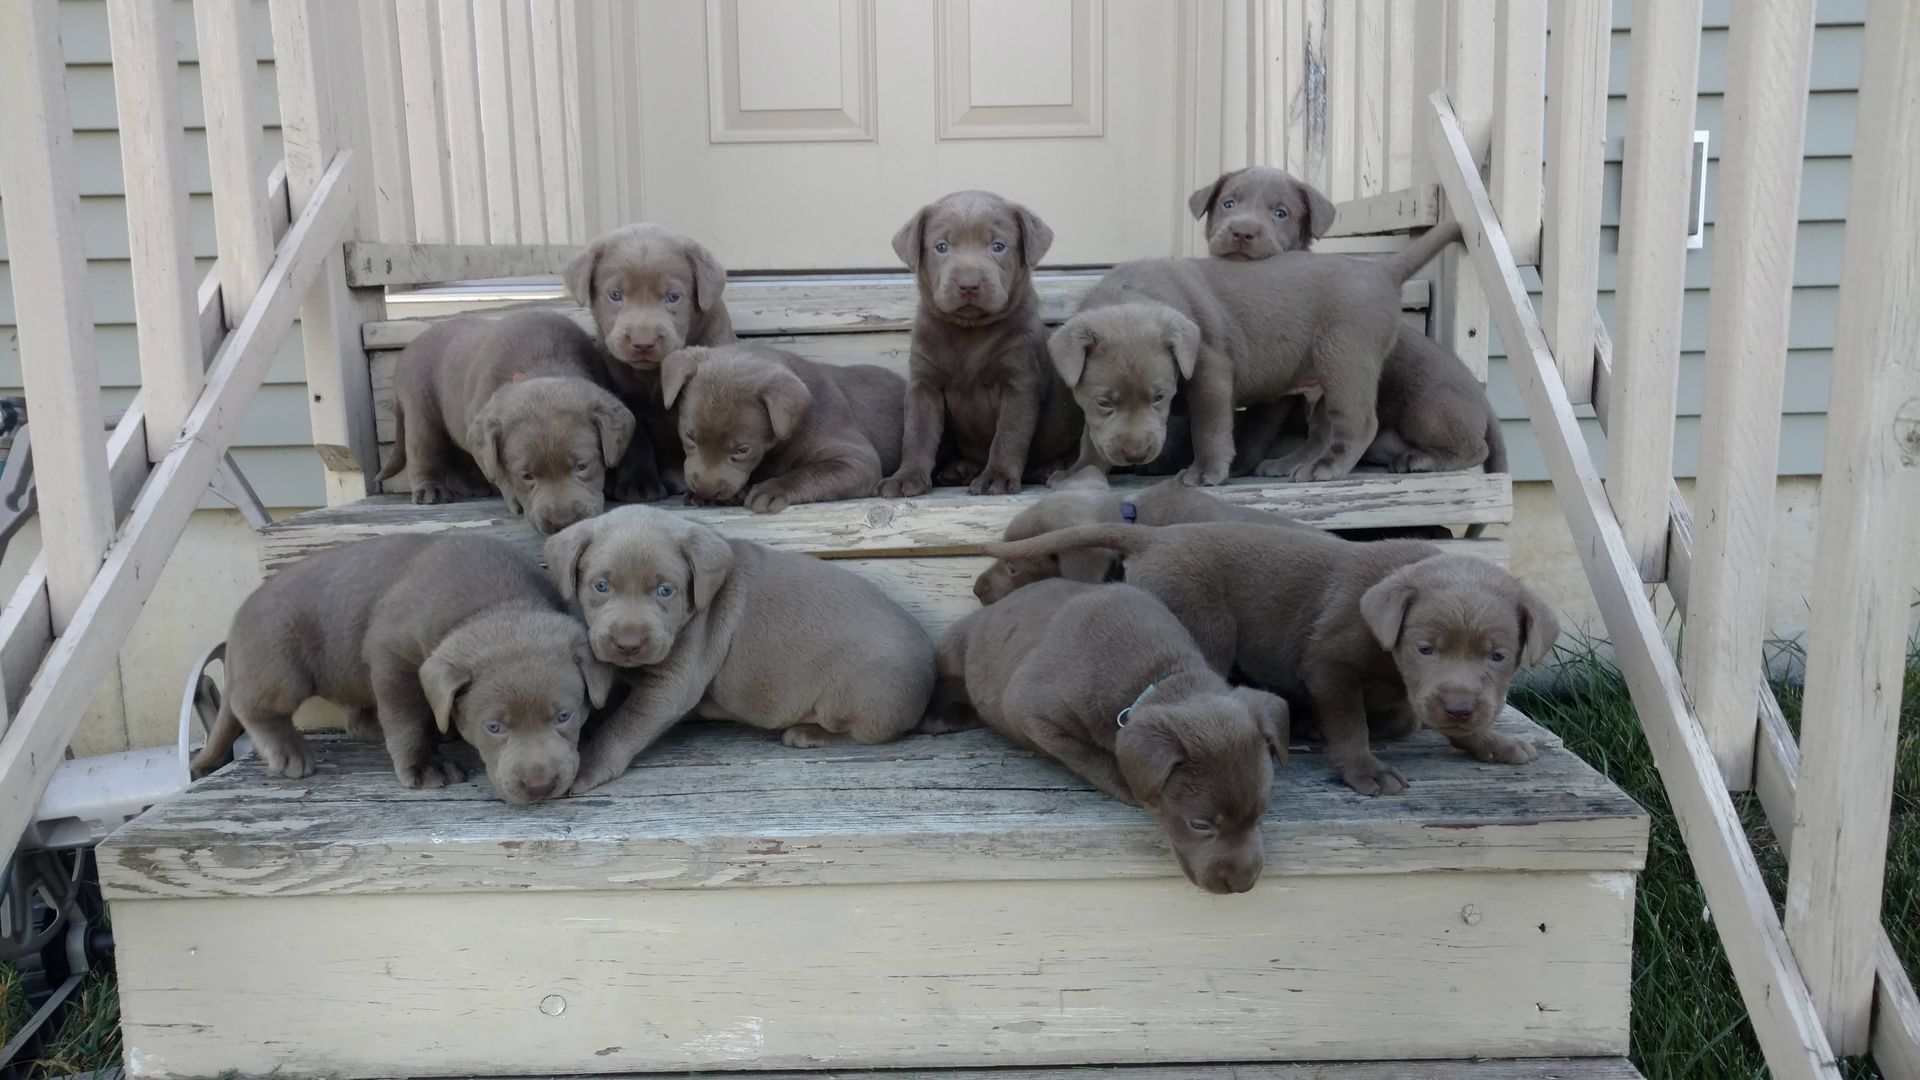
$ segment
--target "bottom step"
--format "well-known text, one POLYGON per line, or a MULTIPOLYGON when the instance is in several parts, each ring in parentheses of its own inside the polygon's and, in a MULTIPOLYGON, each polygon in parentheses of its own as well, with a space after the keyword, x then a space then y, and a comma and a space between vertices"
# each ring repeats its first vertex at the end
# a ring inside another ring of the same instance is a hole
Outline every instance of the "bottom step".
MULTIPOLYGON (((1624 1057, 1587 1058, 1537 1058, 1470 1061, 1421 1061, 1262 1063, 1257 1064, 1074 1066, 1035 1069, 1025 1068, 831 1071, 726 1073, 729 1080, 1643 1080, 1641 1073, 1624 1057)), ((655 1080, 712 1080, 714 1073, 657 1076, 655 1080)))

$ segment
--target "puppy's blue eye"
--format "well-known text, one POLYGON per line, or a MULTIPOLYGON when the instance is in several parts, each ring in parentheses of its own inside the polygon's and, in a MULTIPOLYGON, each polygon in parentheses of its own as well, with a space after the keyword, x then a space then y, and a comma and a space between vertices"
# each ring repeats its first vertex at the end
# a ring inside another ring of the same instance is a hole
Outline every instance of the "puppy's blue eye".
POLYGON ((1490 653, 1489 659, 1496 664, 1505 662, 1506 658, 1506 654, 1498 649, 1490 653))
POLYGON ((1106 410, 1110 410, 1114 407, 1112 401, 1107 398, 1104 397, 1096 399, 1094 403, 1099 409, 1106 410))
POLYGON ((611 591, 610 584, 603 578, 592 581, 592 587, 596 593, 606 594, 611 591))
POLYGON ((584 460, 574 463, 574 472, 577 474, 584 474, 590 469, 590 462, 584 460))
POLYGON ((1163 402, 1166 399, 1167 395, 1165 391, 1156 391, 1153 395, 1152 400, 1155 405, 1163 402))
POLYGON ((656 595, 663 599, 673 597, 675 590, 673 585, 669 583, 661 583, 656 590, 656 595))
POLYGON ((665 298, 665 302, 670 305, 679 303, 682 299, 682 295, 677 292, 669 292, 665 298))
POLYGON ((1236 205, 1236 200, 1229 198, 1222 201, 1220 205, 1222 209, 1233 209, 1236 205))
POLYGON ((498 722, 489 722, 485 727, 486 732, 491 735, 499 736, 505 733, 505 726, 498 722))
POLYGON ((731 452, 733 457, 738 458, 747 456, 751 451, 751 447, 743 444, 734 447, 731 452))
POLYGON ((618 289, 609 289, 606 294, 608 300, 616 303, 621 302, 624 298, 622 291, 618 289))
POLYGON ((1277 207, 1272 210, 1274 216, 1278 219, 1285 220, 1288 216, 1288 210, 1284 207, 1277 207))
POLYGON ((950 245, 945 241, 938 241, 933 246, 934 251, 941 254, 947 253, 950 249, 950 245))
POLYGON ((1435 654, 1435 648, 1432 644, 1423 642, 1417 645, 1416 650, 1420 655, 1427 656, 1431 656, 1435 654))
POLYGON ((1188 820, 1187 824, 1189 828, 1196 832, 1209 833, 1214 832, 1214 824, 1210 819, 1204 818, 1193 818, 1188 820))
POLYGON ((996 254, 1003 253, 1007 250, 1007 246, 1004 242, 995 240, 991 245, 992 252, 996 254))
POLYGON ((561 711, 554 716, 553 722, 556 727, 561 727, 569 723, 572 718, 572 713, 569 711, 561 711))

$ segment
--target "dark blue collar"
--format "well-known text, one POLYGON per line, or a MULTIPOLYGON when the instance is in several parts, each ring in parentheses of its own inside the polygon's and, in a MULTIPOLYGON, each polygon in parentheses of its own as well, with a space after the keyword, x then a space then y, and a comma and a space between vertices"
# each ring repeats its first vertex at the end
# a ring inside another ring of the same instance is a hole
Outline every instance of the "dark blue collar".
POLYGON ((1123 522, 1130 524, 1136 523, 1137 519, 1137 508, 1135 503, 1131 501, 1123 501, 1120 508, 1123 522))

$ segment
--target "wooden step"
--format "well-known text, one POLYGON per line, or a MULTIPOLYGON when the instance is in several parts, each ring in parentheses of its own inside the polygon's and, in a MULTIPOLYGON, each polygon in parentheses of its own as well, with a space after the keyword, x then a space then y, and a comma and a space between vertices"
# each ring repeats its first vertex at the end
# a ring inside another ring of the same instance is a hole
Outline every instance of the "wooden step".
MULTIPOLYGON (((1033 1069, 935 1069, 728 1073, 729 1080, 1641 1080, 1642 1075, 1624 1057, 1603 1058, 1545 1058, 1472 1061, 1414 1061, 1262 1063, 1100 1066, 1073 1066, 1033 1069)), ((693 1080, 695 1074, 680 1074, 659 1080, 693 1080)))
POLYGON ((1634 878, 1644 861, 1647 821, 1637 805, 1525 718, 1509 711, 1501 725, 1545 748, 1524 768, 1478 764, 1429 735, 1381 751, 1413 784, 1402 797, 1368 800, 1340 786, 1321 757, 1303 752, 1275 782, 1262 882, 1248 895, 1213 897, 1185 882, 1149 816, 1099 795, 1070 773, 979 730, 883 746, 794 750, 744 727, 688 724, 606 789, 524 809, 494 799, 464 746, 454 748, 477 778, 444 792, 400 788, 381 749, 328 738, 318 746, 319 772, 304 781, 270 780, 254 760, 239 762, 125 827, 100 848, 103 886, 113 908, 128 1059, 141 1077, 284 1071, 346 1076, 845 1068, 1617 1055, 1626 1052, 1634 878))

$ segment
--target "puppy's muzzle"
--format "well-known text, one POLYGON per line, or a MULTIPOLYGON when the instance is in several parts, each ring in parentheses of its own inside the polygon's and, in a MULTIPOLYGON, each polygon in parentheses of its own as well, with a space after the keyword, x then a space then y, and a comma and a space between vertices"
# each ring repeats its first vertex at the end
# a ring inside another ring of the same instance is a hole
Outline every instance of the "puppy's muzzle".
POLYGON ((618 628, 594 635, 592 643, 594 653, 603 662, 622 667, 641 667, 656 664, 664 660, 671 649, 671 639, 647 631, 628 628, 618 628))

